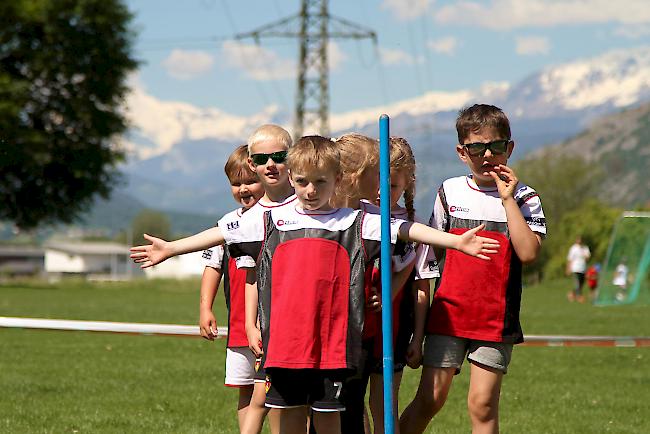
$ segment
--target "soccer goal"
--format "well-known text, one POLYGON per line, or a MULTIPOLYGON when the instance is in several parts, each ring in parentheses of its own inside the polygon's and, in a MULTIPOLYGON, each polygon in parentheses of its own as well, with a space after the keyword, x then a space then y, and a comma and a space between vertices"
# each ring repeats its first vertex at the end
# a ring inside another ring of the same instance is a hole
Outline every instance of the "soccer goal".
POLYGON ((616 223, 612 233, 605 261, 599 274, 597 295, 595 305, 614 305, 638 303, 645 304, 650 304, 650 212, 628 212, 623 213, 616 223))

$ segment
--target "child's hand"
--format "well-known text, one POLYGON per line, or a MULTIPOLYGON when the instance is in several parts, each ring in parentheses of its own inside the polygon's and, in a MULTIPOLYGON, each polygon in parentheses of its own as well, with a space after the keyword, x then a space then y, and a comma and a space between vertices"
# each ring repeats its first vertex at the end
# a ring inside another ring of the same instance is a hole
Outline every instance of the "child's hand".
POLYGON ((407 348, 406 355, 406 360, 407 364, 410 368, 415 369, 419 368, 422 362, 422 340, 413 339, 407 348))
POLYGON ((515 189, 519 180, 512 169, 505 165, 497 165, 497 171, 489 171, 490 174, 495 181, 498 191, 502 200, 510 199, 514 197, 515 189))
POLYGON ((217 327, 216 322, 216 318, 211 310, 205 309, 207 310, 201 310, 200 315, 200 319, 199 324, 201 336, 206 339, 213 341, 218 335, 217 327))
POLYGON ((259 328, 255 327, 247 327, 246 331, 249 347, 256 357, 261 357, 263 354, 261 335, 259 328))
POLYGON ((476 233, 485 228, 485 223, 478 226, 463 233, 460 237, 457 249, 458 250, 469 255, 477 257, 481 259, 487 260, 491 259, 485 255, 497 253, 499 246, 499 242, 491 238, 477 236, 476 233))
POLYGON ((373 287, 366 302, 366 309, 372 312, 381 312, 382 305, 381 300, 381 294, 377 290, 377 288, 373 287))
POLYGON ((140 263, 142 268, 147 268, 157 264, 169 258, 171 254, 167 245, 168 244, 165 240, 151 236, 145 233, 143 237, 153 244, 146 245, 134 246, 130 248, 131 253, 130 258, 136 263, 140 263))

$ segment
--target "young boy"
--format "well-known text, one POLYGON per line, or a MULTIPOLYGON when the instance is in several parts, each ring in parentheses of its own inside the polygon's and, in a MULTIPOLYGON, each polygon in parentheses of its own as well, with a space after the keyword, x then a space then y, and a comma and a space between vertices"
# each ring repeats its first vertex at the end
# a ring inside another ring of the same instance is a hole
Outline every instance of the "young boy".
POLYGON ((476 105, 460 111, 456 125, 459 143, 456 148, 459 157, 470 169, 471 175, 447 179, 439 189, 430 223, 435 228, 458 234, 480 223, 486 226, 485 235, 500 240, 501 249, 491 262, 478 261, 450 250, 446 250, 441 280, 434 296, 427 323, 422 374, 417 394, 400 418, 400 434, 423 433, 431 419, 444 405, 454 376, 458 373, 466 355, 471 365, 468 405, 474 433, 498 433, 498 407, 502 377, 506 373, 514 344, 524 341, 519 321, 519 311, 521 295, 521 266, 537 259, 546 229, 544 216, 539 198, 533 189, 519 182, 513 170, 506 165, 514 147, 508 119, 499 108, 488 105, 476 105))
MULTIPOLYGON (((344 408, 339 399, 344 380, 350 371, 359 367, 365 298, 364 271, 379 253, 380 239, 380 216, 346 208, 337 209, 330 206, 329 201, 340 178, 340 159, 337 145, 328 139, 318 136, 302 137, 289 152, 288 163, 298 202, 295 206, 276 207, 258 219, 245 216, 237 227, 220 226, 185 239, 170 242, 147 236, 152 245, 132 247, 132 258, 144 267, 151 266, 171 256, 227 241, 233 255, 256 257, 260 300, 259 321, 262 330, 266 370, 269 375, 266 403, 268 407, 280 408, 280 424, 282 433, 305 433, 308 406, 314 410, 314 423, 318 434, 340 433, 338 412, 344 408)), ((490 259, 485 255, 496 253, 499 244, 493 240, 475 235, 483 226, 469 230, 460 236, 437 231, 420 224, 393 219, 391 223, 391 242, 395 243, 397 238, 457 249, 482 259, 490 259)))
MULTIPOLYGON (((199 324, 201 334, 205 339, 212 340, 217 336, 217 326, 212 307, 222 276, 224 277, 224 293, 228 310, 228 337, 226 345, 226 368, 225 385, 239 389, 239 395, 237 411, 240 430, 244 425, 245 418, 252 397, 255 372, 255 357, 248 347, 248 343, 244 325, 244 295, 246 276, 246 270, 236 268, 234 259, 230 257, 228 250, 218 246, 203 252, 205 267, 201 283, 199 324)), ((234 200, 242 206, 227 214, 225 218, 236 221, 247 211, 254 206, 264 194, 264 189, 258 178, 248 167, 248 149, 246 145, 241 145, 229 156, 224 169, 231 186, 231 192, 234 200)))
MULTIPOLYGON (((248 139, 248 167, 258 178, 264 188, 265 194, 251 210, 244 217, 253 219, 260 218, 268 210, 292 204, 296 199, 290 184, 286 164, 286 155, 292 144, 291 135, 278 125, 268 124, 257 128, 248 139)), ((254 392, 244 425, 241 429, 242 434, 256 434, 261 431, 264 418, 269 411, 265 404, 265 394, 266 375, 262 361, 262 354, 260 342, 261 336, 257 319, 258 301, 256 279, 255 260, 251 257, 241 256, 236 258, 236 268, 246 272, 244 325, 247 344, 256 358, 256 368, 254 392)), ((273 410, 269 415, 271 430, 274 434, 279 431, 279 419, 273 410)), ((218 224, 227 229, 239 226, 239 221, 224 218, 218 224)))

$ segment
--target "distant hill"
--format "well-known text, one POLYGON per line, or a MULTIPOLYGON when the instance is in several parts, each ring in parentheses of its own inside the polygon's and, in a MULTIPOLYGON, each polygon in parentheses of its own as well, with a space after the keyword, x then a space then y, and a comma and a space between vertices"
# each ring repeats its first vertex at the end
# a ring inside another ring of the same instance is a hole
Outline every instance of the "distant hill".
POLYGON ((597 119, 584 131, 578 135, 561 143, 546 147, 530 156, 539 157, 549 153, 556 153, 579 156, 602 167, 604 174, 602 181, 601 195, 606 202, 623 207, 633 207, 641 205, 650 206, 650 103, 597 119))
MULTIPOLYGON (((596 118, 650 101, 650 46, 642 46, 546 67, 516 83, 497 83, 484 85, 477 89, 468 89, 451 92, 428 92, 424 95, 383 106, 369 107, 346 113, 333 113, 330 118, 332 134, 336 136, 344 132, 355 131, 377 137, 378 133, 378 117, 382 112, 391 115, 391 134, 407 138, 413 147, 418 165, 416 207, 423 218, 431 211, 432 196, 442 179, 465 173, 466 169, 454 153, 456 139, 454 122, 458 109, 466 105, 480 102, 494 104, 503 108, 511 120, 513 136, 517 144, 512 160, 516 160, 546 145, 563 141, 580 133, 596 118)), ((228 154, 250 134, 255 127, 268 122, 290 125, 291 119, 286 108, 276 108, 248 117, 235 116, 213 108, 202 108, 183 103, 159 100, 137 89, 130 100, 134 127, 127 140, 134 155, 123 168, 127 184, 124 191, 150 208, 169 209, 195 213, 222 214, 233 208, 227 183, 223 174, 223 164, 228 154)))
MULTIPOLYGON (((112 237, 129 226, 136 215, 146 207, 144 204, 123 191, 116 190, 109 200, 99 199, 87 214, 83 215, 76 225, 82 228, 103 232, 112 237)), ((185 213, 183 212, 153 208, 166 214, 170 219, 173 235, 184 235, 196 233, 214 225, 221 214, 215 214, 185 213)))

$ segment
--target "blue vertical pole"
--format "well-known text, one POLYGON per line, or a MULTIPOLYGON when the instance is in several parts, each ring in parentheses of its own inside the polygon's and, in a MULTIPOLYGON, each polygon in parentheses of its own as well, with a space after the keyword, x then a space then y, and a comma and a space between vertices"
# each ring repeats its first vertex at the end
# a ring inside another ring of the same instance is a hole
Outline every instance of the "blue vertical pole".
POLYGON ((381 223, 381 260, 380 264, 381 274, 382 296, 383 376, 384 424, 385 434, 393 434, 395 430, 394 423, 393 392, 393 374, 394 368, 393 355, 392 310, 391 271, 390 212, 391 201, 390 196, 390 160, 389 137, 389 117, 384 113, 379 119, 380 133, 380 201, 381 223))

